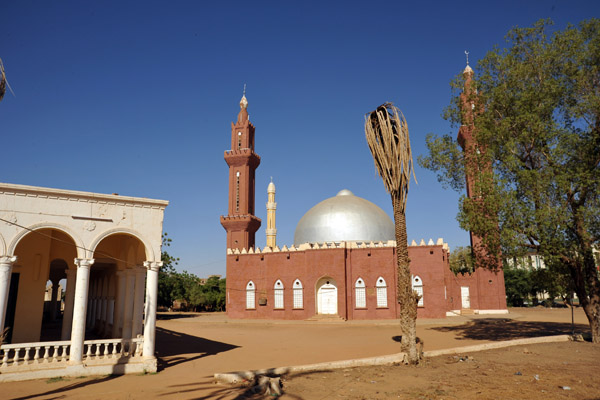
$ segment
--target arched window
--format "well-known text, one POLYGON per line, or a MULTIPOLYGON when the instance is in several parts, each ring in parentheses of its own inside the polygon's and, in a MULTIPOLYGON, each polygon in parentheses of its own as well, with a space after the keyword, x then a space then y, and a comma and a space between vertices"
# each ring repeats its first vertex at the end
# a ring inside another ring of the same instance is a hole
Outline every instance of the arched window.
POLYGON ((293 284, 293 308, 296 309, 302 309, 303 307, 303 288, 302 284, 300 280, 296 279, 293 284))
POLYGON ((421 296, 418 302, 418 307, 422 307, 424 306, 423 291, 423 283, 420 277, 418 276, 413 276, 412 281, 412 287, 415 292, 421 296))
POLYGON ((249 281, 246 287, 246 309, 255 309, 255 293, 256 289, 254 283, 251 281, 249 281))
POLYGON ((376 285, 377 303, 377 307, 385 308, 388 307, 387 298, 387 287, 385 279, 383 277, 379 277, 377 280, 376 285))
POLYGON ((274 286, 274 308, 277 309, 283 309, 284 307, 284 288, 283 284, 281 280, 277 280, 274 286))
POLYGON ((362 278, 358 278, 355 284, 355 307, 358 308, 366 308, 366 293, 365 284, 362 278))

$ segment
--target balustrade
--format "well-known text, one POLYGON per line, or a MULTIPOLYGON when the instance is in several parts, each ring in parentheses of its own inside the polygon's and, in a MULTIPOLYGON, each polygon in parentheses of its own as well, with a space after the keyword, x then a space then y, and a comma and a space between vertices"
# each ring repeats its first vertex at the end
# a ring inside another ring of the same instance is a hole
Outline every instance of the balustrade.
MULTIPOLYGON (((57 342, 46 342, 11 344, 4 344, 0 346, 0 372, 10 372, 11 369, 26 366, 30 369, 38 365, 42 368, 60 367, 69 360, 71 341, 59 341, 57 342)), ((101 362, 104 360, 114 362, 123 358, 141 358, 143 346, 143 337, 131 339, 114 339, 88 340, 84 342, 84 353, 83 361, 89 361, 101 362)))

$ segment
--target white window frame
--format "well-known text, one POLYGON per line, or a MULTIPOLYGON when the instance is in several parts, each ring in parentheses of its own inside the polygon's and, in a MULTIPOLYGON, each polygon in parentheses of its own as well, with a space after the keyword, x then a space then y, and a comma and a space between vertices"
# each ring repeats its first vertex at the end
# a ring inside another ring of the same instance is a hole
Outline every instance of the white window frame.
POLYGON ((365 308, 367 307, 366 302, 366 289, 365 284, 363 279, 359 277, 356 281, 355 284, 355 308, 359 309, 360 308, 365 308))
POLYGON ((247 285, 246 286, 246 309, 255 309, 256 307, 256 287, 253 281, 249 281, 247 285))
POLYGON ((281 280, 277 280, 274 285, 274 308, 277 309, 284 309, 284 286, 281 280))
POLYGON ((377 278, 376 284, 377 306, 379 308, 387 308, 388 306, 387 295, 387 286, 386 282, 384 278, 380 276, 380 277, 377 278))
POLYGON ((412 287, 413 291, 414 291, 421 296, 418 302, 417 306, 420 307, 424 307, 424 298, 423 283, 422 279, 418 276, 413 276, 412 279, 412 287))
POLYGON ((303 309, 303 286, 300 280, 296 279, 293 284, 293 308, 296 309, 303 309))

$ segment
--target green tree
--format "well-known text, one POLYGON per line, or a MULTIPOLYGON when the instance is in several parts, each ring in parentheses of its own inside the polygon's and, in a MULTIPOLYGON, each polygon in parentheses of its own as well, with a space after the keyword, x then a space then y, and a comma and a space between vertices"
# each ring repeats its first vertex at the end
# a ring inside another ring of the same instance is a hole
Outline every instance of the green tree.
POLYGON ((365 132, 368 145, 374 160, 375 166, 384 183, 386 190, 390 193, 394 212, 397 262, 397 293, 400 306, 400 323, 402 331, 401 348, 405 355, 405 363, 417 364, 421 358, 417 346, 416 326, 417 306, 420 297, 412 288, 412 283, 408 253, 405 209, 411 175, 414 176, 412 155, 409 137, 409 132, 406 121, 400 110, 390 103, 385 103, 372 112, 367 114, 365 124, 365 132))
POLYGON ((474 260, 472 252, 471 246, 461 247, 459 246, 452 251, 449 258, 450 268, 455 275, 459 273, 470 273, 474 272, 474 260))
POLYGON ((176 291, 177 283, 177 272, 174 266, 178 265, 179 259, 170 255, 167 251, 166 248, 170 246, 172 239, 168 237, 168 233, 163 233, 162 238, 162 245, 161 260, 163 264, 159 271, 158 282, 158 299, 157 303, 159 307, 171 307, 174 299, 172 294, 176 291))
MULTIPOLYGON (((476 152, 472 160, 467 160, 450 135, 439 137, 427 135, 429 154, 419 159, 421 165, 438 173, 438 179, 445 185, 457 189, 463 189, 465 173, 490 179, 474 179, 474 196, 461 198, 458 219, 462 228, 472 231, 483 239, 482 246, 488 254, 512 257, 534 251, 541 255, 550 270, 567 270, 590 324, 594 343, 600 343, 600 282, 592 250, 599 245, 600 232, 600 20, 593 19, 579 23, 578 27, 569 26, 564 30, 548 34, 552 21, 539 21, 531 28, 515 28, 508 33, 506 48, 494 48, 478 64, 477 93, 469 98, 474 114, 476 152)), ((465 112, 457 95, 444 114, 456 127, 464 121, 465 112)), ((458 77, 452 84, 455 89, 460 89, 462 83, 458 77)))
POLYGON ((528 268, 521 268, 513 266, 505 266, 504 271, 505 287, 508 306, 518 307, 523 306, 526 300, 529 300, 532 290, 532 271, 528 268))

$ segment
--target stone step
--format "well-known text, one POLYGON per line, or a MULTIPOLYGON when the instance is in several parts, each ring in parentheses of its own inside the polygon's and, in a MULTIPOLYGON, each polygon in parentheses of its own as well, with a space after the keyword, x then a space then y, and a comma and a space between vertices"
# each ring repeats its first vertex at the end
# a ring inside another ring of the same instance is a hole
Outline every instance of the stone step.
POLYGON ((333 315, 317 314, 312 317, 307 319, 307 321, 311 321, 330 322, 345 322, 345 319, 344 319, 338 315, 333 315))
POLYGON ((461 309, 461 310, 460 314, 463 315, 473 315, 475 314, 474 310, 470 309, 461 309))

